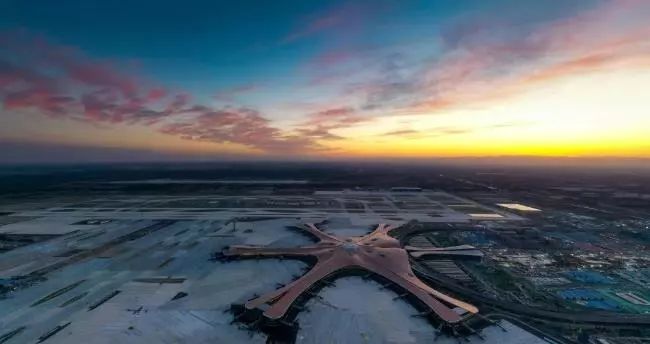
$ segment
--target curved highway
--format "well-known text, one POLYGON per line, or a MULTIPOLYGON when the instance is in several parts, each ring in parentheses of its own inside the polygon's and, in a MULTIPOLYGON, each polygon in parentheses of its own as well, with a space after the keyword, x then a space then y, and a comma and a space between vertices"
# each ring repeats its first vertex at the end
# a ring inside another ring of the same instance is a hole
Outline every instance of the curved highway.
POLYGON ((650 326, 650 315, 617 313, 591 312, 583 312, 579 313, 571 312, 559 312, 547 309, 533 307, 501 300, 493 299, 466 287, 460 285, 449 278, 429 273, 426 269, 416 261, 411 261, 413 270, 424 280, 452 291, 464 299, 477 305, 487 306, 520 316, 549 321, 574 324, 587 324, 597 326, 612 326, 621 327, 650 326))

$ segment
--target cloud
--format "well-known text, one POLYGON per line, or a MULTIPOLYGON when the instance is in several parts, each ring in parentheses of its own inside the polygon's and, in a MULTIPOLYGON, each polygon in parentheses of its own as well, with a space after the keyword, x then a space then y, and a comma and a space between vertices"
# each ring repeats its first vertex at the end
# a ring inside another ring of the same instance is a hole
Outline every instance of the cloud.
MULTIPOLYGON (((30 110, 55 118, 75 120, 95 125, 147 125, 160 132, 190 140, 238 144, 269 153, 292 153, 323 149, 316 141, 317 136, 308 136, 286 132, 275 127, 260 113, 251 109, 215 108, 193 103, 191 95, 183 92, 171 93, 164 87, 150 84, 125 73, 128 69, 110 61, 99 61, 88 56, 78 49, 67 46, 53 44, 42 38, 23 31, 0 33, 0 43, 4 44, 0 54, 0 98, 4 109, 13 111, 30 110)), ((248 85, 227 91, 230 97, 251 90, 257 86, 248 85)))
POLYGON ((532 122, 518 121, 516 122, 496 122, 498 123, 470 127, 464 126, 441 126, 418 130, 412 129, 399 129, 383 133, 379 136, 396 136, 409 139, 414 139, 438 137, 444 136, 468 134, 468 133, 479 132, 485 130, 514 127, 531 124, 532 122))
POLYGON ((316 124, 328 123, 337 122, 356 122, 358 118, 355 111, 352 107, 334 107, 336 108, 331 108, 314 113, 309 116, 309 123, 316 124))
POLYGON ((148 93, 146 97, 147 100, 152 101, 156 101, 164 98, 168 95, 168 91, 166 89, 162 88, 152 88, 148 93))
POLYGON ((0 33, 0 41, 3 45, 3 49, 0 53, 0 95, 4 108, 13 110, 33 109, 43 114, 54 117, 66 117, 93 122, 105 122, 114 123, 137 120, 131 115, 143 110, 146 102, 161 99, 164 95, 159 88, 149 89, 133 77, 122 73, 123 69, 108 61, 102 61, 88 57, 81 51, 72 47, 54 44, 41 37, 22 30, 0 33))
POLYGON ((31 72, 40 76, 57 75, 58 79, 65 79, 67 86, 82 86, 114 89, 126 98, 133 97, 139 92, 138 85, 139 81, 121 71, 124 67, 116 66, 110 61, 91 58, 78 49, 73 47, 59 44, 53 44, 43 37, 36 35, 24 30, 5 31, 0 34, 0 41, 11 53, 16 54, 12 57, 26 66, 33 68, 31 72))
POLYGON ((167 112, 172 113, 182 112, 184 108, 186 108, 189 104, 191 100, 191 95, 190 95, 186 93, 175 94, 169 105, 165 108, 167 112))
POLYGON ((324 76, 316 72, 320 79, 339 83, 343 99, 349 99, 351 95, 364 102, 359 109, 391 115, 398 113, 421 113, 430 114, 461 106, 478 106, 487 102, 498 101, 524 92, 545 82, 589 72, 615 69, 624 66, 646 67, 650 65, 650 26, 646 25, 650 12, 650 2, 638 0, 615 0, 603 2, 594 7, 581 9, 572 15, 566 14, 557 19, 526 22, 525 17, 515 18, 498 14, 486 16, 484 12, 462 17, 456 21, 444 24, 437 42, 435 39, 421 42, 419 46, 439 44, 441 48, 426 58, 408 53, 410 49, 388 48, 400 53, 390 54, 369 54, 364 56, 365 71, 373 70, 360 80, 357 73, 324 76))
POLYGON ((348 20, 348 14, 345 7, 338 8, 335 8, 316 15, 307 22, 283 38, 282 43, 289 43, 305 37, 310 36, 342 24, 348 20))
POLYGON ((347 91, 360 94, 365 98, 365 104, 362 109, 369 110, 393 108, 407 105, 413 102, 414 98, 420 90, 418 84, 418 75, 409 70, 410 65, 403 55, 399 53, 395 53, 384 57, 380 64, 377 72, 375 78, 368 83, 362 83, 354 85, 347 91))
POLYGON ((382 134, 382 136, 406 136, 415 134, 419 134, 420 132, 416 130, 410 129, 402 129, 400 130, 396 130, 387 132, 382 134))
POLYGON ((297 129, 297 131, 301 137, 307 137, 312 139, 327 140, 339 140, 344 139, 344 137, 331 133, 331 128, 321 127, 317 127, 315 128, 301 128, 297 129))
POLYGON ((284 37, 281 42, 285 44, 290 43, 319 34, 329 31, 345 32, 347 35, 365 25, 367 20, 386 9, 385 1, 379 1, 362 2, 348 1, 340 5, 313 14, 301 23, 301 25, 284 37))
POLYGON ((313 113, 309 116, 307 122, 308 125, 327 126, 331 128, 338 128, 356 124, 366 121, 367 119, 361 116, 351 107, 336 107, 313 113))
POLYGON ((74 98, 65 96, 55 95, 44 89, 32 88, 9 93, 7 93, 4 98, 4 107, 9 110, 35 106, 46 111, 51 117, 59 117, 63 116, 74 106, 75 100, 74 98))
POLYGON ((70 60, 62 59, 62 66, 70 79, 87 86, 94 87, 99 87, 112 89, 117 91, 125 98, 133 98, 137 96, 140 91, 135 81, 128 77, 123 76, 108 64, 100 62, 89 62, 71 59, 70 60))
MULTIPOLYGON (((447 27, 437 39, 433 34, 412 46, 384 47, 361 52, 345 48, 346 44, 334 44, 335 49, 321 53, 307 63, 315 77, 312 86, 338 87, 340 94, 317 107, 304 110, 305 118, 296 125, 285 129, 274 126, 260 110, 202 105, 182 90, 172 90, 137 76, 132 66, 93 57, 74 47, 59 44, 25 31, 0 32, 0 101, 5 110, 36 112, 50 117, 80 121, 95 125, 143 125, 160 132, 190 140, 235 144, 272 153, 322 151, 325 141, 340 140, 343 129, 368 124, 378 116, 420 113, 433 114, 455 107, 480 105, 514 96, 546 82, 578 74, 627 66, 650 66, 650 28, 647 24, 650 2, 639 0, 615 0, 555 20, 530 23, 520 19, 514 21, 481 13, 441 25, 447 27), (436 45, 440 49, 419 49, 436 45)), ((285 37, 285 44, 331 31, 344 41, 350 31, 364 26, 378 12, 369 5, 349 2, 312 16, 299 28, 285 37)), ((219 90, 213 98, 226 102, 235 102, 239 96, 255 90, 259 86, 252 83, 219 90)), ((436 128, 426 131, 418 127, 419 131, 395 130, 384 135, 404 136, 461 134, 462 130, 451 128, 436 128)))
POLYGON ((315 150, 322 148, 314 141, 306 137, 286 135, 279 129, 270 126, 269 121, 258 112, 247 108, 227 108, 216 110, 202 108, 197 110, 198 115, 188 120, 171 123, 162 127, 161 132, 180 137, 187 140, 240 144, 258 149, 262 151, 277 153, 291 153, 315 150))
POLYGON ((334 130, 347 128, 372 120, 371 118, 360 115, 356 110, 351 107, 334 107, 310 114, 305 121, 296 128, 296 132, 300 134, 300 136, 316 140, 337 140, 344 138, 331 132, 334 130))
POLYGON ((390 131, 383 134, 380 136, 398 136, 404 138, 411 139, 415 139, 436 137, 465 134, 473 132, 481 129, 479 128, 451 127, 435 127, 421 130, 406 129, 390 131))
POLYGON ((508 28, 509 33, 499 36, 488 26, 468 32, 455 38, 455 49, 434 64, 421 82, 424 89, 437 91, 426 94, 422 104, 434 108, 456 105, 468 101, 480 102, 503 98, 522 92, 543 82, 582 73, 614 68, 619 64, 628 62, 648 64, 650 49, 647 38, 650 34, 650 29, 647 25, 647 16, 650 12, 650 3, 639 1, 610 1, 600 6, 582 12, 574 16, 542 24, 522 32, 513 27, 508 28))

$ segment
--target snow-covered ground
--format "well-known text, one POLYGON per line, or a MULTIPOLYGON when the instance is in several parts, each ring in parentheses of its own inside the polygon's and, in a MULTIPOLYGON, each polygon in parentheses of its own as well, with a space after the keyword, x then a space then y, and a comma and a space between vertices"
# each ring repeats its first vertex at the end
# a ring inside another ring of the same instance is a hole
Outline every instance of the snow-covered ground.
POLYGON ((308 312, 301 313, 298 318, 300 329, 297 342, 302 344, 331 343, 420 343, 431 342, 434 336, 434 328, 423 319, 411 317, 417 313, 415 309, 405 302, 400 300, 393 300, 395 293, 389 290, 383 289, 378 283, 358 277, 347 277, 336 280, 334 286, 323 289, 319 294, 322 298, 312 298, 307 305, 308 312))
MULTIPOLYGON (((270 259, 217 262, 210 260, 212 254, 234 244, 264 245, 287 247, 311 244, 314 240, 290 228, 301 224, 301 220, 291 217, 232 223, 229 217, 216 217, 210 219, 183 220, 149 233, 140 238, 112 246, 46 274, 43 281, 9 294, 6 299, 0 299, 0 336, 24 326, 24 330, 4 343, 33 343, 58 325, 70 324, 44 343, 264 343, 267 339, 262 333, 252 332, 233 322, 233 316, 229 311, 231 304, 240 303, 267 292, 303 273, 308 265, 299 261, 270 259), (181 278, 180 283, 146 283, 139 278, 181 278), (120 292, 92 310, 88 308, 116 291, 120 292), (34 306, 36 301, 51 294, 52 298, 34 306), (186 293, 185 297, 174 299, 180 293, 186 293), (59 295, 51 293, 62 290, 59 295)), ((353 277, 338 279, 334 286, 319 291, 320 298, 312 298, 307 304, 307 311, 300 313, 297 319, 300 325, 297 343, 415 343, 430 342, 434 337, 434 328, 422 319, 411 317, 416 310, 402 300, 393 300, 394 292, 382 288, 375 282, 353 277)), ((95 226, 85 226, 76 232, 43 242, 22 247, 0 255, 0 278, 23 276, 56 262, 64 262, 69 257, 54 257, 64 252, 78 250, 92 250, 112 242, 117 238, 155 223, 153 218, 119 220, 95 226)), ((345 215, 329 218, 325 230, 338 236, 363 235, 371 229, 367 226, 356 226, 345 215)), ((505 339, 501 331, 484 330, 490 342, 535 344, 541 342, 513 325, 505 339)), ((58 216, 53 223, 64 227, 77 220, 58 216)), ((441 337, 436 343, 456 343, 452 340, 441 337)), ((47 217, 37 223, 47 225, 47 217)))
MULTIPOLYGON (((397 295, 392 291, 383 288, 378 283, 358 277, 347 277, 336 280, 334 286, 323 289, 319 294, 320 298, 313 298, 307 304, 307 311, 300 314, 298 318, 300 328, 297 338, 298 344, 317 344, 321 343, 338 344, 363 344, 370 343, 401 344, 432 343, 441 344, 457 344, 459 339, 445 336, 436 336, 434 328, 426 320, 412 315, 417 314, 416 310, 404 301, 392 299, 397 295)), ((501 325, 507 332, 496 326, 489 327, 482 330, 483 339, 475 336, 462 341, 470 344, 487 343, 514 344, 543 344, 547 342, 506 321, 502 321, 501 325)))

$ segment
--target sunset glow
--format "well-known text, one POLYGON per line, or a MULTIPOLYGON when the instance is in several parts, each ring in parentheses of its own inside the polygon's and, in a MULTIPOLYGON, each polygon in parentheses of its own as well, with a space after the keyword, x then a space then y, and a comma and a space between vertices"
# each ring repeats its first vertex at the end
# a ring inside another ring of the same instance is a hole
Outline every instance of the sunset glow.
MULTIPOLYGON (((12 147, 34 146, 46 153, 51 147, 68 147, 71 156, 88 148, 133 152, 150 161, 168 155, 181 159, 201 157, 266 158, 402 158, 528 156, 617 157, 650 158, 650 117, 647 91, 650 87, 650 2, 639 0, 596 0, 548 4, 500 1, 489 4, 443 1, 429 6, 413 2, 339 2, 268 9, 263 6, 247 12, 232 6, 216 5, 208 10, 181 9, 177 19, 204 22, 196 32, 189 32, 179 24, 167 25, 169 16, 176 15, 172 8, 139 6, 121 18, 125 26, 107 35, 108 19, 97 19, 119 10, 111 5, 84 14, 58 7, 39 17, 20 4, 0 15, 0 141, 12 147), (150 27, 161 28, 152 39, 135 21, 151 11, 150 27), (80 32, 69 22, 83 22, 88 28, 80 32), (218 24, 233 16, 237 23, 218 24), (113 37, 127 35, 123 42, 113 37)), ((20 161, 43 160, 16 151, 20 161)))

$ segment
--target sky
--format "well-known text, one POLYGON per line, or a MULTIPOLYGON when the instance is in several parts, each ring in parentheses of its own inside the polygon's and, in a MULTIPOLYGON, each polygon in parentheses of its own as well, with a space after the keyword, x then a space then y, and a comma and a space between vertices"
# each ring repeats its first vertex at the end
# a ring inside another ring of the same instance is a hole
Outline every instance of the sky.
POLYGON ((4 0, 0 2, 0 158, 4 162, 187 159, 373 159, 501 156, 650 158, 650 0, 632 0, 473 1, 468 0, 268 1, 172 1, 158 0, 68 1, 4 0))

